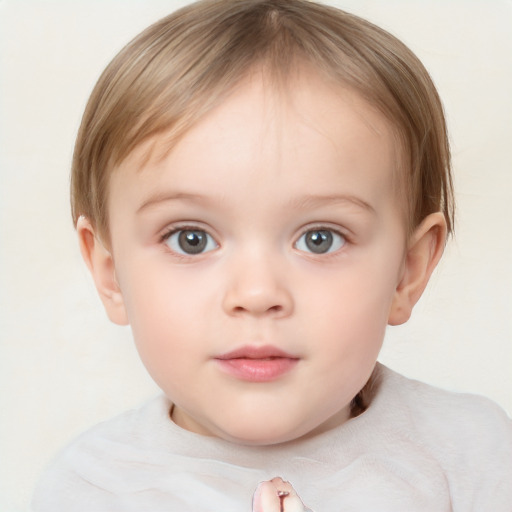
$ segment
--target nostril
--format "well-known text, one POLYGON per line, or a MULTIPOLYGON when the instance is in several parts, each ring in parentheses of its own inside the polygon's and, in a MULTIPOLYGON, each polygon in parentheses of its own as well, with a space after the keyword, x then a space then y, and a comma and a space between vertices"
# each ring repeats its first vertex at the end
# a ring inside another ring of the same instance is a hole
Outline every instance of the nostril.
MULTIPOLYGON (((276 305, 266 308, 262 308, 261 312, 264 313, 281 313, 284 309, 285 308, 281 305, 276 305)), ((237 306, 233 308, 233 312, 238 313, 244 313, 253 310, 253 308, 246 307, 242 306, 237 306)))

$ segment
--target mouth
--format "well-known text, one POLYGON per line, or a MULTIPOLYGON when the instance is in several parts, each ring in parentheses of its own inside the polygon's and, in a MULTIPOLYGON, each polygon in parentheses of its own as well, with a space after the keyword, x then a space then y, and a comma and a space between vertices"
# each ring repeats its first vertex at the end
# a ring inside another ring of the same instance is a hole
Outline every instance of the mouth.
POLYGON ((215 361, 223 372, 239 380, 251 382, 268 382, 276 380, 286 375, 296 366, 300 359, 296 356, 287 353, 276 347, 266 345, 261 347, 257 346, 245 346, 225 354, 215 357, 215 361))

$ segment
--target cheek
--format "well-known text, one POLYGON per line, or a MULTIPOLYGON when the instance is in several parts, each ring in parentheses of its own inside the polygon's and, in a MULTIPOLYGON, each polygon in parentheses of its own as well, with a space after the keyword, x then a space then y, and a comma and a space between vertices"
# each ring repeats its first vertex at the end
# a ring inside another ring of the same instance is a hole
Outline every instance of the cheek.
POLYGON ((187 322, 189 318, 198 317, 195 313, 200 305, 200 299, 203 295, 205 282, 198 273, 183 271, 175 265, 171 265, 167 262, 165 257, 155 258, 134 258, 126 263, 119 273, 119 281, 131 326, 134 332, 144 332, 145 329, 149 331, 166 333, 175 329, 181 324, 187 322))
POLYGON ((354 327, 371 328, 373 324, 386 324, 389 310, 396 289, 397 281, 396 265, 383 265, 383 261, 390 262, 384 258, 383 260, 365 265, 348 265, 341 271, 329 276, 323 276, 321 281, 313 282, 307 295, 307 302, 306 307, 314 307, 320 316, 326 316, 331 318, 331 323, 342 325, 346 328, 354 327))
POLYGON ((344 279, 340 279, 338 289, 332 292, 326 300, 318 302, 316 308, 317 314, 307 338, 317 340, 318 345, 312 344, 317 350, 315 354, 318 364, 315 375, 319 377, 318 388, 330 390, 328 396, 322 398, 328 408, 332 400, 335 405, 348 403, 364 385, 370 376, 382 346, 386 330, 393 289, 390 280, 375 274, 365 274, 351 274, 344 279), (343 393, 333 393, 332 390, 343 390, 343 393), (376 279, 381 279, 382 283, 377 283, 376 279))
POLYGON ((176 274, 168 276, 164 267, 141 263, 137 266, 134 261, 129 274, 120 272, 119 281, 136 347, 145 366, 156 381, 161 381, 163 375, 179 367, 184 358, 189 357, 198 345, 192 341, 202 323, 197 321, 202 316, 197 298, 197 291, 193 285, 189 286, 176 274))
POLYGON ((365 261, 359 260, 356 264, 348 265, 325 281, 312 286, 303 307, 303 315, 310 315, 310 336, 323 336, 324 342, 329 344, 325 352, 344 361, 352 361, 356 364, 367 358, 376 358, 382 344, 388 322, 389 313, 397 284, 398 258, 392 259, 375 257, 365 261), (313 317, 307 312, 314 309, 313 317))

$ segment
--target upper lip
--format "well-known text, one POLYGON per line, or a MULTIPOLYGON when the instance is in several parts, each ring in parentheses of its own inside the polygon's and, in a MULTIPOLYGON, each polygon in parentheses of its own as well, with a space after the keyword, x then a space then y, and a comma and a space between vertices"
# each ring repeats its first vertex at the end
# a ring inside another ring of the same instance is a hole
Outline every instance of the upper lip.
POLYGON ((260 346, 247 345, 236 349, 227 353, 217 356, 216 359, 224 360, 235 359, 262 359, 277 358, 298 359, 298 357, 290 354, 276 347, 270 345, 260 346))

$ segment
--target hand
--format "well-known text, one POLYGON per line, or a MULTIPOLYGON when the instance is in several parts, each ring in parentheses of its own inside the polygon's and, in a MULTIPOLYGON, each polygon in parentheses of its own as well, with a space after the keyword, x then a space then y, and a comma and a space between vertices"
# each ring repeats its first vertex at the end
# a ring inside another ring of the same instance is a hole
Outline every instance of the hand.
POLYGON ((279 476, 271 480, 260 483, 256 489, 253 498, 253 512, 313 512, 306 508, 289 482, 283 481, 279 476))

